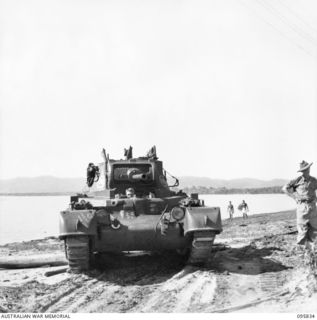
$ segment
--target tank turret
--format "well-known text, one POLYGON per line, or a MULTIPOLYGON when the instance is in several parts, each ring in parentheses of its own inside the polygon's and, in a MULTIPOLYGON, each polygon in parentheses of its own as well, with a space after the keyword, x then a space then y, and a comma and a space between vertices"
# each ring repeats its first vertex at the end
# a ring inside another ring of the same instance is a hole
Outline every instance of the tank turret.
POLYGON ((178 186, 178 180, 170 174, 170 178, 175 180, 174 184, 169 186, 167 182, 167 173, 163 168, 163 162, 158 159, 155 146, 150 149, 146 156, 135 158, 132 157, 132 148, 131 145, 128 149, 124 149, 124 155, 125 159, 115 160, 110 158, 103 149, 104 162, 99 163, 97 170, 98 172, 98 179, 94 181, 92 178, 87 176, 87 181, 90 181, 88 196, 107 195, 110 197, 114 197, 118 194, 124 194, 126 189, 129 187, 133 187, 138 195, 142 195, 145 196, 151 194, 157 195, 158 197, 175 195, 175 192, 169 188, 178 186))

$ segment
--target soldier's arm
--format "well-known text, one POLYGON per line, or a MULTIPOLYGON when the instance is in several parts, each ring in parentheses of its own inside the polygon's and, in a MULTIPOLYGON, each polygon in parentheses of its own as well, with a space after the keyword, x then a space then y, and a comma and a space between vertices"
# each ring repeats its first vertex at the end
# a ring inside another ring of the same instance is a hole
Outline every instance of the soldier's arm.
POLYGON ((293 180, 291 181, 282 187, 282 191, 290 197, 294 199, 296 202, 297 200, 297 194, 295 188, 294 189, 295 180, 293 180))

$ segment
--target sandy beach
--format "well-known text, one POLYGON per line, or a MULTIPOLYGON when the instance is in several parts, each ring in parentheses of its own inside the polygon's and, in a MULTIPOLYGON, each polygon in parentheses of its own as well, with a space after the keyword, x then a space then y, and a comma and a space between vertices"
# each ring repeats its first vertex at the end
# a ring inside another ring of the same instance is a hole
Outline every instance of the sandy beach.
MULTIPOLYGON (((231 222, 227 220, 223 221, 224 230, 216 239, 212 256, 208 264, 203 268, 188 266, 183 258, 170 253, 160 254, 147 252, 98 257, 98 269, 82 274, 71 274, 66 272, 49 277, 45 276, 45 272, 62 268, 49 266, 25 269, 0 269, 0 312, 130 312, 281 312, 310 313, 317 312, 317 271, 310 265, 304 263, 303 252, 295 247, 296 237, 295 211, 285 211, 276 213, 264 214, 252 216, 248 219, 236 218, 231 222)), ((43 239, 4 245, 0 247, 1 257, 25 257, 33 255, 52 255, 61 256, 64 252, 63 242, 54 237, 43 239)))

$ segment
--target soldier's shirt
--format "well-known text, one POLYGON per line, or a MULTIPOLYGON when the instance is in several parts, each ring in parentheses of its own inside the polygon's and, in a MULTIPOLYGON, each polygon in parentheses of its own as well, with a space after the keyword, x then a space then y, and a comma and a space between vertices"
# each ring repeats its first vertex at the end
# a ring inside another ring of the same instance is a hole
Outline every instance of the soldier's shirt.
POLYGON ((300 200, 314 201, 316 200, 317 180, 317 179, 311 176, 307 177, 309 178, 304 178, 304 176, 300 176, 300 177, 290 181, 286 186, 287 189, 292 192, 296 192, 298 195, 300 200))

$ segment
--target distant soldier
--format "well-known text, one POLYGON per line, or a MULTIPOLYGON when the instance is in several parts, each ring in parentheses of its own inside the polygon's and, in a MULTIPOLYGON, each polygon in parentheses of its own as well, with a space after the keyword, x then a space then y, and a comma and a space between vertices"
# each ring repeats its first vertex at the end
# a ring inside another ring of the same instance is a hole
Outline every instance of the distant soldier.
POLYGON ((247 219, 248 218, 248 214, 249 210, 248 205, 245 201, 246 200, 242 200, 242 202, 239 206, 239 210, 241 210, 243 215, 243 219, 247 219))
POLYGON ((303 160, 300 164, 300 169, 297 171, 302 173, 302 175, 286 184, 282 189, 285 193, 296 201, 297 205, 297 227, 298 231, 297 244, 301 245, 305 245, 305 248, 310 251, 310 250, 314 251, 314 245, 313 243, 317 236, 317 218, 316 201, 317 179, 311 176, 310 175, 310 168, 312 164, 311 162, 310 164, 303 160))
POLYGON ((227 208, 227 213, 228 211, 230 219, 232 222, 234 211, 234 207, 231 201, 230 200, 227 208))

